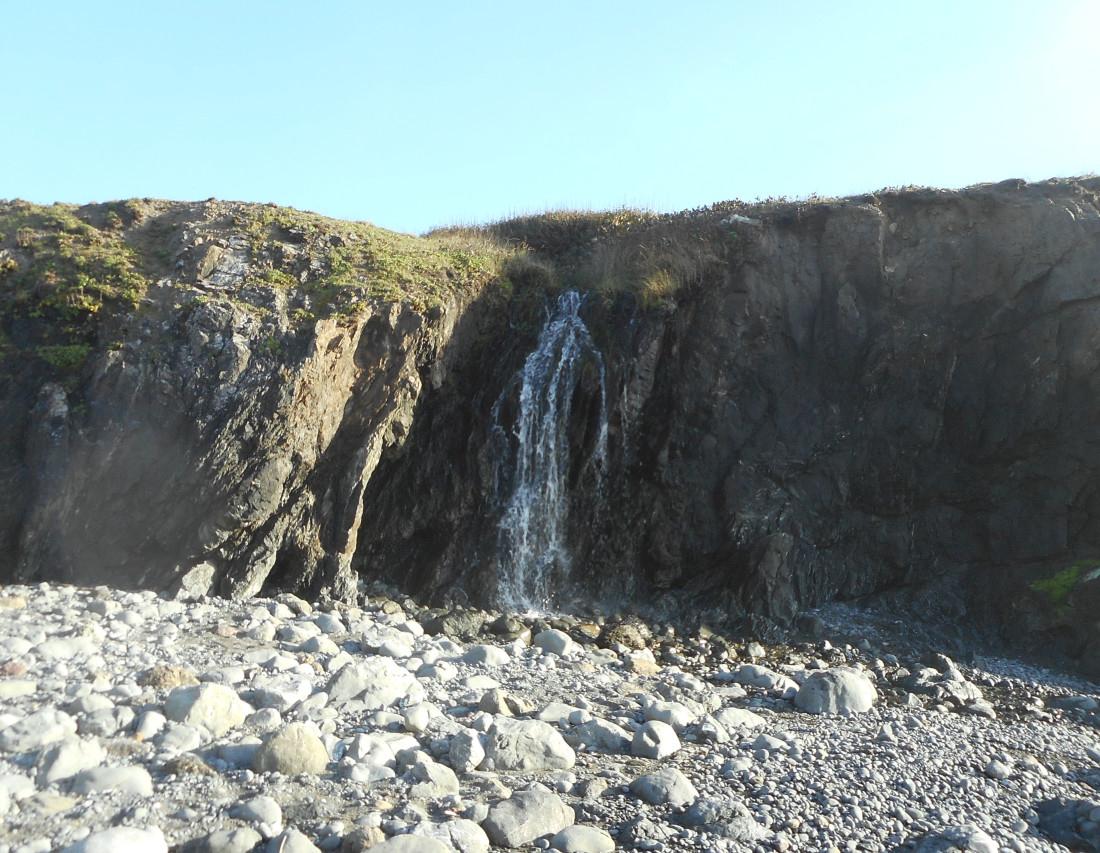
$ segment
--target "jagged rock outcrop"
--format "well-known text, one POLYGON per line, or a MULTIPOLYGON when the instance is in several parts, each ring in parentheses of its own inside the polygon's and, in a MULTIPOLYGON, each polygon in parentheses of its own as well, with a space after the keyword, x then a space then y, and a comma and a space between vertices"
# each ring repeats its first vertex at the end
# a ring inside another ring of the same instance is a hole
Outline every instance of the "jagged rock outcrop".
MULTIPOLYGON (((482 267, 446 254, 411 271, 392 288, 369 290, 372 278, 406 267, 376 254, 383 235, 327 234, 334 224, 263 220, 259 233, 246 207, 162 206, 124 233, 133 247, 161 246, 167 258, 139 309, 98 339, 96 353, 76 382, 19 371, 3 395, 20 413, 4 425, 12 447, 3 464, 8 574, 172 588, 184 578, 234 596, 275 587, 350 596, 356 574, 387 579, 431 599, 491 600, 495 596, 503 483, 509 478, 520 369, 538 337, 548 290, 564 286, 594 287, 581 312, 606 365, 606 376, 580 369, 570 405, 567 536, 572 558, 557 579, 559 604, 693 599, 696 611, 787 622, 803 607, 830 599, 891 595, 944 617, 985 619, 1063 642, 1069 652, 1097 660, 1096 599, 1100 585, 1100 455, 1092 434, 1099 417, 1100 180, 1028 184, 1016 181, 958 191, 889 191, 843 200, 716 208, 587 230, 599 217, 552 232, 533 221, 498 225, 488 236, 524 242, 526 256, 505 245, 482 267), (313 310, 347 266, 347 246, 368 246, 353 310, 313 310), (608 415, 606 463, 596 476, 588 466, 604 404, 608 415), (432 300, 412 299, 402 288, 419 276, 433 276, 432 300)), ((33 268, 19 244, 3 244, 21 275, 33 268)))

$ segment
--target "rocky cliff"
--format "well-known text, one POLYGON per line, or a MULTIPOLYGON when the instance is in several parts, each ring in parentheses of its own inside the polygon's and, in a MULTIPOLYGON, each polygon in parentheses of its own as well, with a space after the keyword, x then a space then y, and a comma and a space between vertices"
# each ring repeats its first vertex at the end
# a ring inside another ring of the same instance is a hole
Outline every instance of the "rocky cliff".
POLYGON ((355 593, 350 567, 363 511, 362 492, 384 452, 402 443, 424 384, 441 383, 446 365, 440 353, 468 302, 499 267, 496 248, 469 240, 420 241, 359 224, 341 223, 268 206, 128 202, 72 209, 10 204, 3 210, 5 288, 4 467, 4 570, 10 576, 167 588, 183 583, 240 597, 273 583, 346 597, 355 593), (130 288, 108 287, 123 275, 130 288))
POLYGON ((960 191, 902 190, 839 200, 716 206, 669 217, 635 213, 550 215, 417 239, 266 206, 145 202, 67 209, 6 205, 0 222, 3 287, 4 571, 8 577, 64 579, 171 588, 182 583, 234 595, 282 588, 347 598, 358 575, 389 580, 426 597, 493 601, 501 588, 501 520, 515 495, 525 368, 560 292, 575 288, 593 348, 555 388, 569 403, 559 407, 563 553, 545 563, 557 607, 668 601, 707 615, 784 624, 806 605, 887 595, 922 614, 995 623, 1031 644, 1057 639, 1069 653, 1096 661, 1100 599, 1100 452, 1093 432, 1100 417, 1100 179, 1026 184, 1014 181, 960 191))

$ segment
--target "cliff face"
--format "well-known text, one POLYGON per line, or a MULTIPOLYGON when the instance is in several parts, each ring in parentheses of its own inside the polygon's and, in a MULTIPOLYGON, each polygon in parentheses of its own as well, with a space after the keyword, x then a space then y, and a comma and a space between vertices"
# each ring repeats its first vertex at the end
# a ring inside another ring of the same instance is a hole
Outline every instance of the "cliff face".
POLYGON ((112 225, 104 206, 58 211, 15 204, 6 212, 19 234, 9 248, 6 371, 7 432, 14 439, 6 445, 6 572, 16 579, 46 578, 170 589, 181 585, 241 597, 278 584, 345 597, 354 595, 356 580, 349 570, 363 510, 362 493, 384 452, 403 441, 429 365, 438 384, 444 363, 436 356, 450 337, 463 308, 496 268, 492 250, 451 241, 428 245, 365 226, 334 222, 274 208, 219 204, 182 205, 138 203, 129 223, 112 225), (109 239, 141 288, 131 304, 111 293, 94 303, 94 321, 77 314, 76 343, 42 343, 71 322, 74 284, 89 265, 90 247, 109 239), (57 351, 86 353, 81 364, 55 364, 57 351), (61 282, 48 273, 63 260, 72 268, 61 282))
MULTIPOLYGON (((985 618, 1096 661, 1100 634, 1100 453, 1094 432, 1100 420, 1100 180, 1028 184, 1012 182, 958 192, 898 191, 833 202, 724 207, 638 222, 580 218, 563 230, 538 221, 504 223, 489 237, 525 243, 531 251, 437 243, 393 284, 393 252, 379 248, 389 237, 370 232, 333 298, 332 269, 348 259, 319 220, 313 230, 267 220, 257 238, 253 208, 163 205, 122 232, 129 245, 168 247, 140 306, 100 322, 90 361, 69 382, 26 364, 8 374, 7 528, 9 575, 169 587, 208 579, 220 591, 242 596, 266 585, 349 596, 356 573, 389 579, 427 597, 493 601, 499 587, 500 523, 515 476, 522 367, 539 341, 548 290, 591 287, 580 312, 603 361, 578 362, 563 423, 564 537, 571 557, 551 566, 557 604, 651 602, 665 595, 729 615, 789 621, 801 607, 834 599, 887 594, 944 616, 985 618), (322 291, 339 311, 309 302, 322 291)), ((30 249, 4 244, 23 276, 33 269, 30 249)), ((31 322, 8 311, 6 335, 31 322)))
MULTIPOLYGON (((574 563, 558 585, 563 603, 631 598, 652 603, 671 593, 716 612, 762 614, 784 622, 809 603, 889 592, 924 616, 990 618, 1023 637, 1060 636, 1076 654, 1095 641, 1100 544, 1095 427, 1100 408, 1095 335, 1100 318, 1100 185, 1094 181, 1026 186, 1017 182, 959 192, 916 191, 726 215, 727 244, 696 282, 653 311, 632 310, 626 297, 607 305, 593 295, 585 312, 606 357, 610 443, 607 481, 597 490, 576 470, 569 523, 574 563)), ((500 517, 492 499, 494 469, 485 458, 489 405, 522 358, 510 357, 502 370, 477 357, 459 389, 478 388, 478 377, 494 376, 481 398, 446 392, 427 404, 405 447, 367 491, 377 511, 368 521, 360 565, 438 592, 463 583, 475 599, 494 587, 496 541, 483 519, 500 517)), ((598 387, 578 384, 575 411, 594 409, 598 387)), ((592 439, 582 417, 570 432, 575 445, 592 439)), ((591 448, 576 447, 572 459, 585 459, 591 448)))

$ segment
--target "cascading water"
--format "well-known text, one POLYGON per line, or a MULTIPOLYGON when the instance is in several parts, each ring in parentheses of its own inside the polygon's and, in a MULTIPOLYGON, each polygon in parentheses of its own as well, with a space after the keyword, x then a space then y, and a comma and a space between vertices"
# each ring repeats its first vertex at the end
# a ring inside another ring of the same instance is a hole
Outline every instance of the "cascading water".
MULTIPOLYGON (((607 408, 604 361, 579 313, 583 299, 576 291, 562 293, 540 333, 537 347, 527 358, 515 381, 520 384, 518 415, 513 429, 516 449, 511 481, 511 492, 499 525, 499 595, 502 606, 518 610, 545 610, 550 604, 555 577, 566 575, 571 565, 566 539, 566 528, 569 500, 567 479, 571 467, 569 429, 574 393, 587 361, 597 368, 599 387, 599 421, 593 449, 585 463, 595 467, 598 482, 607 467, 607 408)), ((493 421, 503 446, 510 447, 500 423, 501 409, 515 385, 498 398, 493 410, 493 421)))

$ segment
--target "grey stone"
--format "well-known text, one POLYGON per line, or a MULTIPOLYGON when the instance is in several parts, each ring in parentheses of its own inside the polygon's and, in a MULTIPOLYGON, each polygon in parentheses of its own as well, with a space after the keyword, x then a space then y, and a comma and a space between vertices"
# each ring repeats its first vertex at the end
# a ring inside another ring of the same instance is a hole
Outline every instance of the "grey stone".
POLYGON ((420 834, 407 834, 393 837, 381 843, 370 847, 371 853, 451 853, 451 848, 438 839, 420 834))
POLYGON ((926 835, 915 848, 915 853, 954 853, 954 851, 970 851, 970 853, 998 853, 999 847, 987 833, 974 825, 960 825, 948 827, 942 830, 926 835))
POLYGON ((462 657, 463 662, 481 665, 492 668, 506 665, 512 659, 507 651, 499 647, 486 644, 472 645, 462 657))
POLYGON ((730 737, 725 728, 711 715, 706 715, 699 721, 698 732, 698 736, 701 741, 712 742, 718 744, 723 744, 728 742, 730 737))
POLYGON ((704 828, 708 831, 734 841, 747 844, 765 839, 769 834, 767 830, 755 821, 751 812, 740 802, 731 798, 701 797, 694 801, 678 820, 686 826, 704 828))
POLYGON ((413 828, 411 835, 434 839, 444 844, 445 848, 460 853, 487 853, 490 847, 490 841, 484 830, 474 821, 462 818, 439 823, 428 821, 422 821, 413 828))
POLYGON ((250 738, 241 742, 224 744, 220 744, 217 748, 217 756, 232 769, 250 769, 254 764, 256 755, 263 742, 254 738, 250 738))
POLYGON ((320 849, 310 841, 308 837, 296 829, 289 828, 269 841, 266 848, 266 853, 321 853, 320 849))
POLYGON ((52 708, 45 708, 19 720, 0 731, 0 751, 21 753, 31 751, 75 735, 77 731, 76 721, 65 712, 52 708))
POLYGON ((935 684, 936 695, 940 698, 948 698, 960 704, 965 704, 984 701, 983 695, 979 687, 966 680, 945 681, 935 684))
POLYGON ((449 761, 453 769, 460 773, 467 773, 479 767, 485 758, 485 750, 479 733, 470 729, 464 729, 454 735, 451 739, 449 749, 449 761))
POLYGON ((318 636, 322 633, 320 627, 310 620, 310 622, 294 623, 283 625, 276 630, 276 636, 279 640, 292 646, 300 645, 310 639, 318 636))
POLYGON ((167 853, 168 847, 164 837, 160 830, 156 828, 143 829, 134 827, 115 827, 105 830, 94 832, 84 839, 63 849, 62 853, 167 853))
POLYGON ((0 679, 0 701, 6 701, 24 696, 33 695, 37 690, 38 683, 35 680, 11 678, 12 679, 0 679))
POLYGON ((128 795, 142 797, 150 797, 154 794, 152 780, 145 768, 134 766, 126 767, 100 767, 87 769, 75 775, 72 780, 71 789, 74 793, 87 794, 105 791, 114 791, 128 795))
POLYGON ((783 691, 790 689, 797 689, 798 685, 793 680, 766 667, 756 664, 742 664, 731 673, 731 680, 737 683, 766 690, 783 691))
POLYGON ((194 840, 184 847, 183 853, 250 853, 263 839, 259 832, 250 827, 240 827, 232 829, 226 829, 214 832, 202 838, 194 840))
POLYGON ((565 632, 555 629, 549 629, 538 633, 532 641, 532 645, 546 652, 561 656, 567 655, 574 647, 575 643, 565 632))
POLYGON ((197 564, 181 576, 173 597, 178 600, 193 600, 209 595, 214 584, 217 570, 216 566, 209 562, 202 562, 197 564))
POLYGON ((680 702, 653 701, 646 704, 644 711, 647 720, 654 720, 665 723, 673 727, 678 733, 682 732, 697 719, 697 715, 680 702))
POLYGON ((559 796, 541 785, 532 785, 491 807, 483 826, 491 842, 499 846, 513 848, 528 844, 540 837, 557 833, 575 822, 573 810, 564 803, 559 796))
POLYGON ((414 765, 410 772, 417 783, 412 786, 411 793, 413 797, 426 799, 439 798, 451 795, 458 795, 460 788, 458 779, 453 769, 432 761, 421 761, 414 765))
POLYGON ((766 721, 763 717, 749 710, 740 708, 722 708, 714 713, 714 717, 720 725, 728 731, 745 729, 749 730, 763 727, 766 721))
POLYGON ((238 803, 230 808, 229 816, 236 819, 251 823, 265 823, 272 827, 281 826, 283 819, 282 811, 277 801, 270 796, 262 795, 238 803))
POLYGON ((18 801, 33 795, 36 789, 34 780, 19 773, 0 774, 0 789, 7 793, 12 800, 18 801))
POLYGON ((106 696, 97 693, 93 693, 81 697, 68 704, 65 709, 69 713, 73 715, 86 714, 102 710, 114 708, 114 703, 106 696))
POLYGON ((70 637, 66 638, 52 638, 36 645, 34 650, 36 654, 44 660, 48 661, 69 660, 76 657, 85 657, 95 653, 97 649, 96 643, 87 637, 70 637))
POLYGON ((385 709, 411 694, 416 681, 414 676, 391 659, 384 657, 373 657, 362 661, 349 664, 340 669, 332 678, 326 688, 331 705, 338 707, 352 700, 360 701, 367 709, 385 709))
POLYGON ((360 734, 353 737, 344 750, 344 756, 362 764, 379 767, 396 767, 394 747, 391 742, 378 734, 360 734))
POLYGON ((214 737, 219 737, 242 723, 253 710, 248 704, 242 701, 232 689, 224 685, 207 683, 194 686, 177 687, 170 692, 165 703, 165 715, 171 720, 193 726, 202 726, 214 737))
POLYGON ((495 720, 488 734, 488 742, 486 748, 486 759, 492 761, 495 770, 527 771, 567 769, 575 765, 575 754, 559 733, 548 724, 537 720, 516 720, 500 717, 495 720))
POLYGON ((496 715, 515 716, 530 713, 534 707, 526 700, 512 695, 500 688, 493 688, 485 693, 481 698, 478 706, 480 710, 496 715))
POLYGON ((405 729, 410 732, 417 733, 424 733, 428 728, 431 723, 432 715, 432 707, 427 703, 420 703, 404 709, 402 713, 405 729))
POLYGON ((586 748, 602 750, 613 753, 622 753, 629 749, 632 737, 630 733, 618 725, 602 719, 594 718, 574 728, 568 737, 577 743, 584 744, 586 748))
POLYGON ((312 685, 309 680, 301 677, 283 675, 279 676, 266 677, 254 680, 252 692, 249 696, 252 705, 258 709, 273 709, 282 713, 308 698, 312 692, 312 685))
POLYGON ((82 771, 98 766, 106 760, 107 754, 98 741, 72 738, 56 744, 42 752, 38 759, 36 780, 39 787, 45 787, 53 783, 69 778, 82 771))
POLYGON ((597 827, 575 825, 564 829, 552 838, 550 846, 562 853, 612 853, 615 849, 615 842, 607 832, 597 827))
POLYGON ((653 759, 660 759, 670 756, 679 750, 681 745, 675 730, 667 724, 659 721, 648 721, 634 733, 631 749, 633 755, 653 759))
POLYGON ((328 752, 320 738, 303 723, 291 723, 267 738, 261 747, 257 750, 253 764, 253 769, 258 772, 279 772, 286 775, 313 774, 323 773, 327 766, 329 759, 328 752))
POLYGON ((170 723, 155 737, 155 741, 162 750, 177 752, 190 752, 200 747, 203 742, 203 736, 201 730, 189 725, 170 723))
POLYGON ((848 714, 869 711, 877 699, 877 693, 870 679, 860 671, 845 667, 835 668, 814 672, 803 682, 795 698, 795 706, 806 712, 817 714, 848 714))
POLYGON ((664 767, 651 774, 647 774, 636 779, 630 785, 630 791, 646 802, 655 805, 683 806, 693 802, 698 796, 698 792, 684 774, 674 767, 664 767))
POLYGON ((127 729, 134 723, 135 713, 131 707, 122 706, 98 710, 81 716, 78 720, 78 730, 80 734, 101 737, 113 737, 121 731, 127 729))

